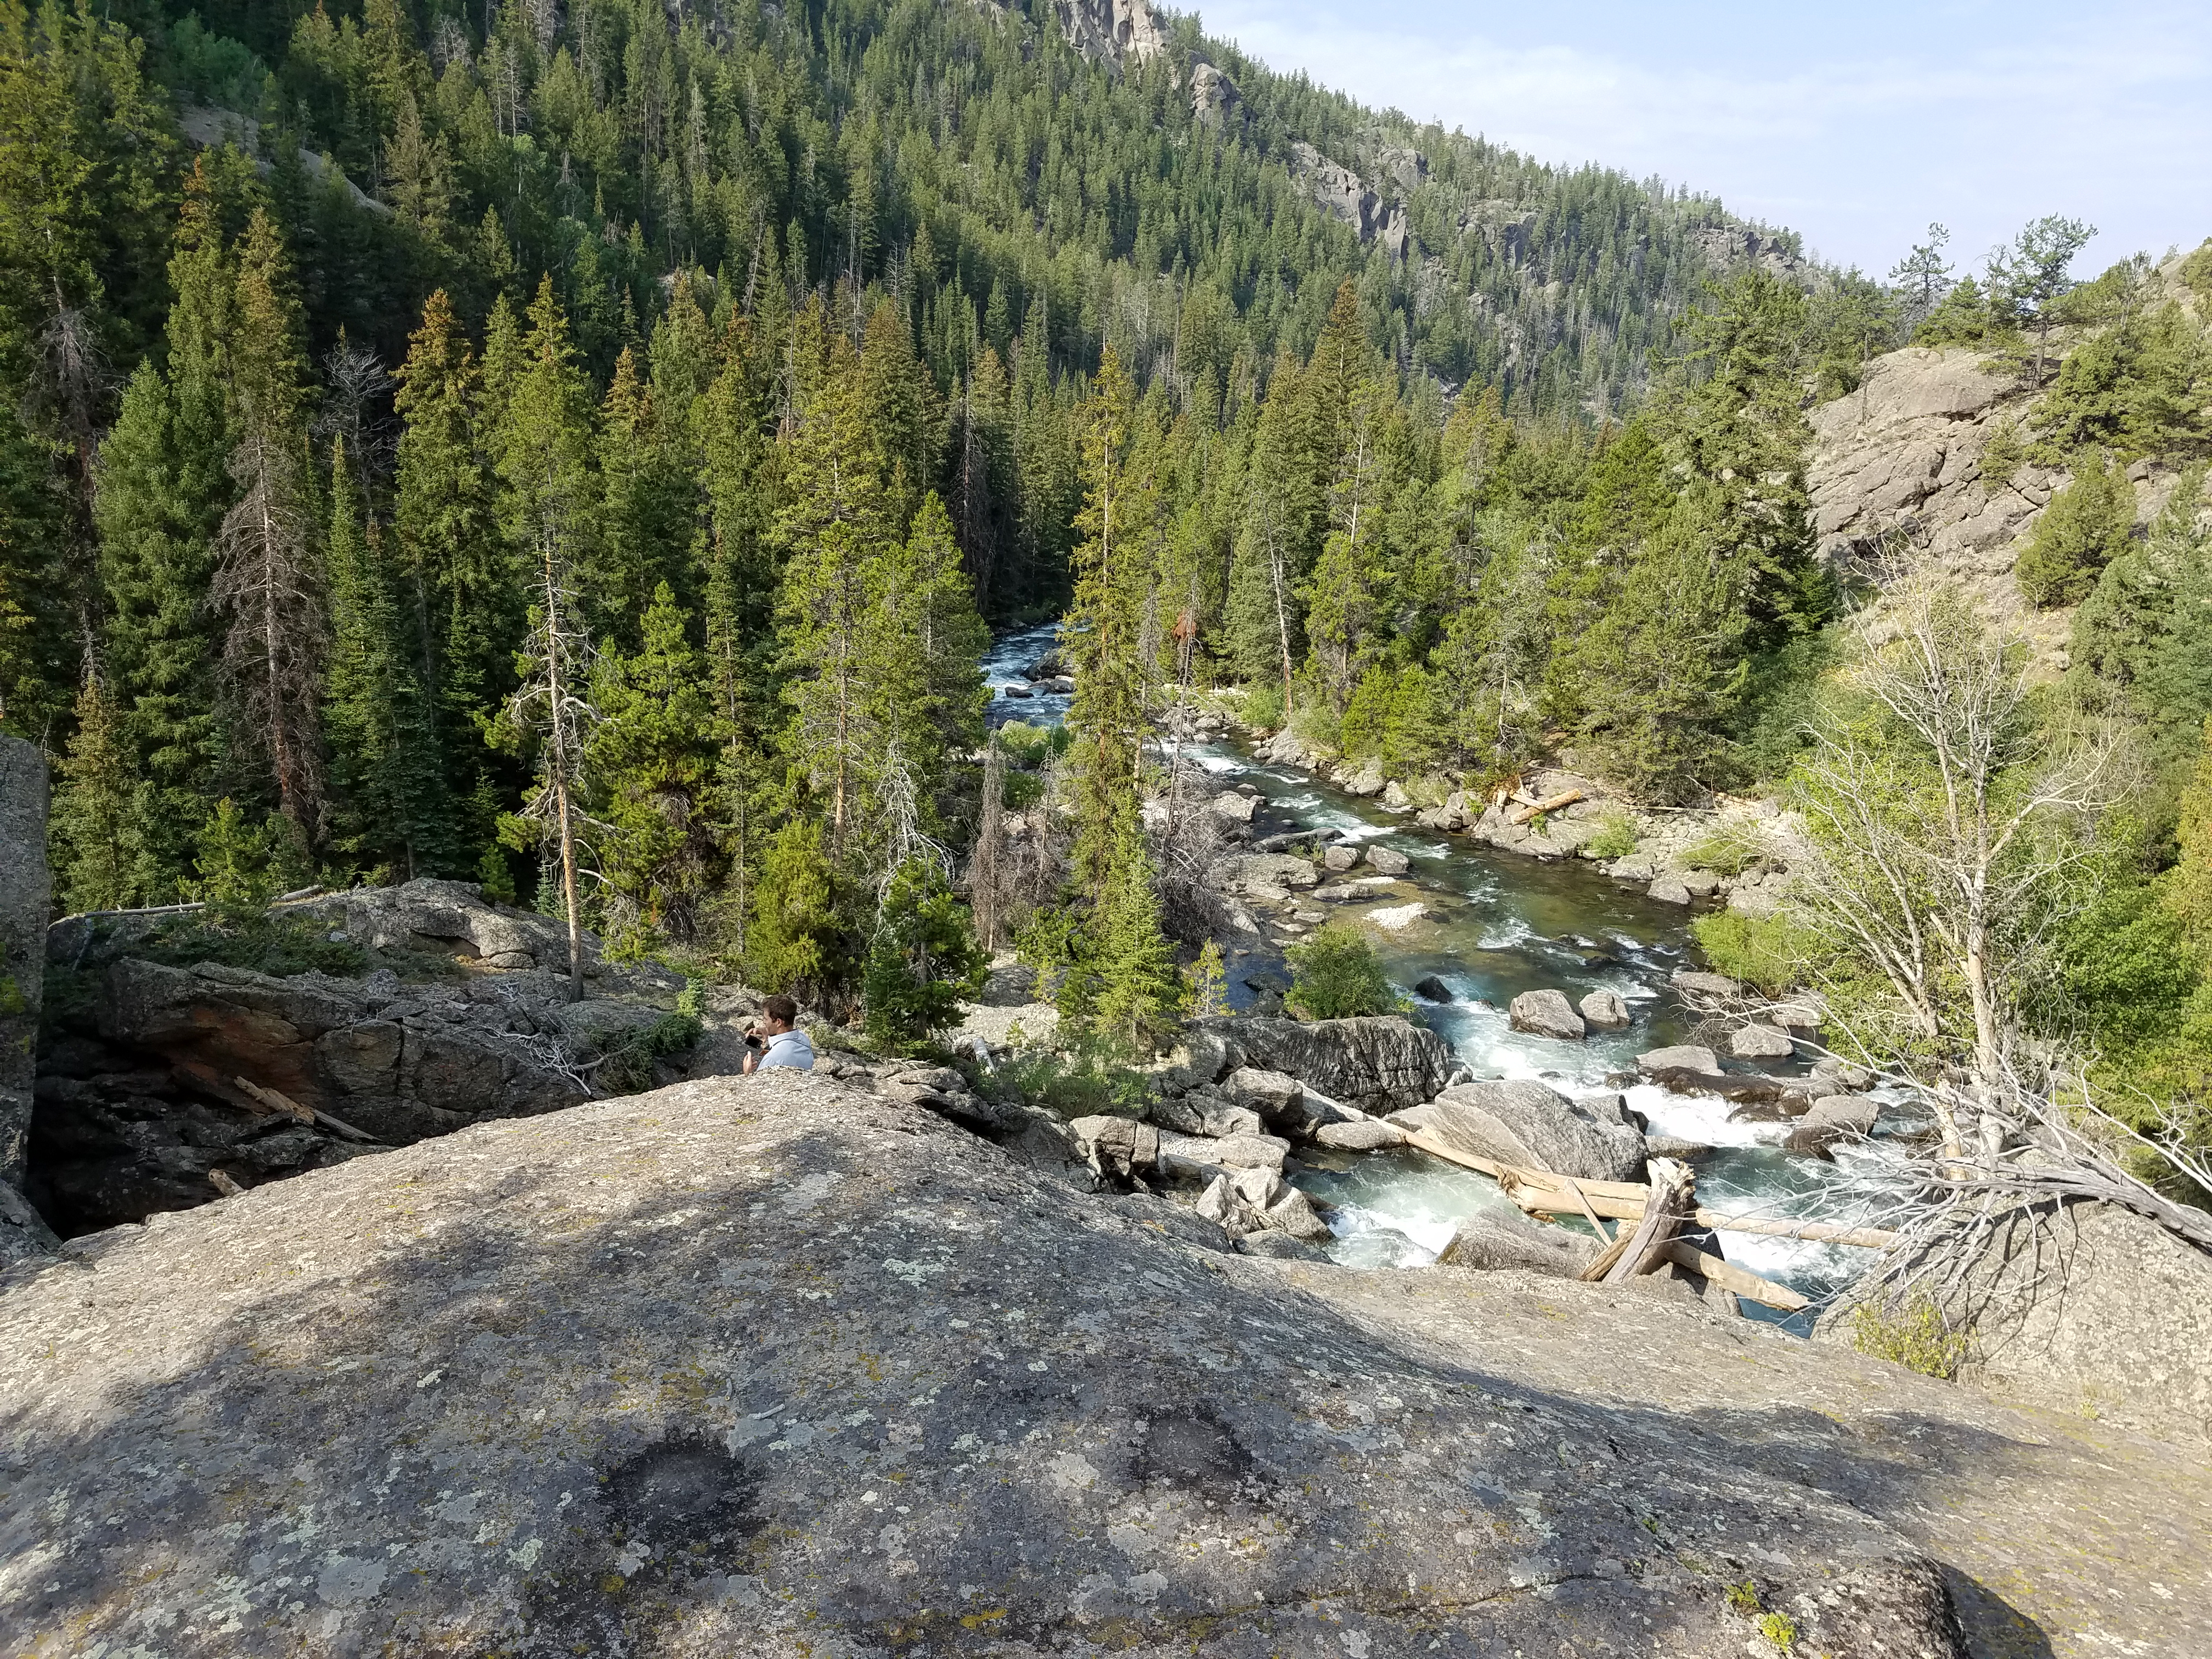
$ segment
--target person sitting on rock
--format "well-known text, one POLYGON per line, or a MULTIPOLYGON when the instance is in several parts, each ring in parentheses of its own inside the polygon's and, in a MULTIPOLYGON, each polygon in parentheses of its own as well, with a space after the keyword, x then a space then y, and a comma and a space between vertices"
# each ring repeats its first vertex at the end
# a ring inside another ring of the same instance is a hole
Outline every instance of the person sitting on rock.
POLYGON ((816 1055, 809 1036, 796 1028, 798 1006, 791 997, 779 994, 768 997, 763 1004, 763 1022, 759 1027, 748 1026, 745 1039, 748 1052, 740 1065, 743 1074, 778 1068, 812 1071, 816 1055))

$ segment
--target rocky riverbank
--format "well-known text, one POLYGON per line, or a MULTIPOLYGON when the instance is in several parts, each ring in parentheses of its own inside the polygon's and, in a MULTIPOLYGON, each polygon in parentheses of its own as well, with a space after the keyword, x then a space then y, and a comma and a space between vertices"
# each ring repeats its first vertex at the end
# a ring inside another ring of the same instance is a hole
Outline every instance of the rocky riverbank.
POLYGON ((2075 1419, 2008 1407, 1846 1352, 1826 1352, 1640 1290, 1455 1269, 1368 1273, 1228 1253, 1221 1230, 1140 1195, 1099 1200, 915 1107, 825 1077, 703 1081, 456 1133, 75 1243, 52 1265, 15 1269, 0 1301, 5 1486, 27 1496, 0 1521, 0 1620, 36 1657, 152 1644, 168 1655, 421 1652, 913 1653, 1488 1654, 1822 1652, 1841 1658, 2212 1650, 2202 1458, 2075 1419))

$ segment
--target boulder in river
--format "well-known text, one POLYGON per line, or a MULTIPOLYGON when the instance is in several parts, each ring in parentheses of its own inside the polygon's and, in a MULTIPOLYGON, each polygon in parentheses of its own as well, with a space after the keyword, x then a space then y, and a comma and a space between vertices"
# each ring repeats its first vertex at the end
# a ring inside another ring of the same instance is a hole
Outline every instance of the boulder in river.
POLYGON ((1862 1097, 1833 1095, 1819 1097, 1805 1110, 1784 1143, 1785 1152, 1821 1158, 1828 1157, 1836 1144, 1871 1136, 1879 1117, 1879 1103, 1862 1097))
POLYGON ((1462 1220, 1438 1257, 1439 1265, 1488 1271, 1517 1269, 1563 1279, 1577 1279, 1597 1255, 1595 1240, 1557 1225, 1547 1226, 1497 1212, 1484 1212, 1462 1220))
POLYGON ((1402 1127, 1414 1127, 1461 1152, 1501 1163, 1590 1179, 1621 1181, 1642 1180, 1646 1156, 1644 1139, 1639 1131, 1533 1080, 1517 1079, 1455 1085, 1413 1113, 1393 1115, 1402 1127))
POLYGON ((1747 1060, 1772 1060, 1790 1058, 1795 1053, 1795 1044, 1790 1034, 1777 1026, 1761 1022, 1754 1022, 1737 1028, 1729 1035, 1729 1049, 1733 1057, 1747 1060))
POLYGON ((1314 1133, 1315 1144, 1328 1149, 1352 1152, 1369 1152, 1406 1145, 1406 1131, 1397 1125, 1382 1119, 1367 1118, 1322 1125, 1314 1133))
POLYGON ((1370 759, 1343 776, 1340 786, 1346 793, 1357 797, 1367 798, 1380 794, 1385 787, 1385 778, 1377 762, 1370 759))
POLYGON ((1589 993, 1579 1002, 1578 1010, 1586 1027, 1596 1030, 1625 1030, 1632 1021, 1626 1002, 1617 992, 1601 988, 1589 993))
POLYGON ((1410 867, 1410 860, 1405 854, 1395 849, 1378 844, 1370 844, 1364 850, 1364 861, 1367 866, 1383 876, 1398 877, 1405 875, 1410 867))
POLYGON ((1224 822, 1249 825, 1253 820, 1259 804, 1256 798, 1232 791, 1214 796, 1209 805, 1212 812, 1224 822))
POLYGON ((1581 1041, 1586 1035, 1584 1022, 1563 991, 1548 988, 1522 993, 1513 997, 1509 1006, 1509 1021, 1512 1030, 1559 1040, 1581 1041))
POLYGON ((1671 975, 1671 983, 1686 998, 1692 1000, 1723 1001, 1741 997, 1745 990, 1741 983, 1725 975, 1702 970, 1679 969, 1671 975))
POLYGON ((1449 987, 1437 975, 1429 975, 1416 982, 1413 988, 1415 994, 1428 1001, 1440 1005, 1449 1004, 1455 999, 1449 987))
POLYGON ((1644 1052, 1637 1057, 1638 1068, 1644 1076, 1679 1092, 1717 1094, 1735 1100, 1772 1100, 1786 1093, 1781 1083, 1768 1076, 1726 1073, 1711 1048, 1695 1045, 1678 1045, 1644 1052))
POLYGON ((470 1130, 72 1244, 67 1261, 15 1270, 0 1300, 0 1372, 9 1378, 0 1489, 70 1498, 10 1507, 4 1547, 38 1569, 0 1586, 0 1626, 64 1636, 55 1651, 140 1647, 225 1659, 307 1654, 881 1655, 928 1609, 930 1640, 1022 1655, 1200 1644, 1209 1657, 1367 1650, 1374 1659, 1559 1650, 1739 1659, 1754 1636, 1726 1594, 1747 1579, 1808 1652, 1960 1659, 1959 1598, 2007 1628, 2062 1620, 2109 1651, 2203 1651, 2204 1611, 2150 1588, 2194 1584, 2203 1460, 2075 1419, 2016 1411, 1846 1350, 1827 1352, 1668 1299, 1512 1273, 1360 1272, 1222 1251, 1218 1228, 1138 1197, 1100 1203, 924 1112, 816 1074, 706 1080, 470 1130))
POLYGON ((1428 906, 1419 901, 1401 906, 1381 908, 1367 912, 1364 919, 1371 925, 1386 931, 1401 931, 1410 927, 1428 913, 1428 906))
POLYGON ((1686 906, 1691 902, 1692 896, 1684 883, 1676 876, 1666 875, 1651 882, 1647 890, 1647 896, 1656 902, 1686 906))
POLYGON ((1432 1098, 1449 1075, 1449 1048, 1439 1035, 1399 1017, 1373 1017, 1311 1022, 1242 1017, 1225 1022, 1249 1064, 1293 1076, 1320 1094, 1364 1111, 1384 1112, 1432 1098))
POLYGON ((1361 857, 1361 850, 1357 845, 1340 844, 1322 848, 1322 860, 1324 869, 1333 872, 1348 872, 1357 866, 1361 857))

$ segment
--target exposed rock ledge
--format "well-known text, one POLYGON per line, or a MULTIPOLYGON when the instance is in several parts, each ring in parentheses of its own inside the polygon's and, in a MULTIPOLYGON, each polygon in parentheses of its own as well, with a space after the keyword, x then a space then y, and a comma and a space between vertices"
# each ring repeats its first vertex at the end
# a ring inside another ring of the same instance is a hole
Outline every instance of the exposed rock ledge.
POLYGON ((14 1654, 833 1655, 1098 1653, 1727 1656, 1770 1650, 1725 1592, 1743 1583, 1794 1626, 1798 1652, 1850 1659, 1984 1653, 2212 1651, 2210 1471, 2191 1455, 2075 1419, 2009 1408, 1849 1352, 1824 1352, 1641 1291, 1443 1269, 1372 1273, 1216 1253, 1151 1200, 1091 1200, 932 1117, 819 1077, 708 1080, 461 1133, 70 1244, 65 1260, 3 1280, 0 1617, 14 1654))

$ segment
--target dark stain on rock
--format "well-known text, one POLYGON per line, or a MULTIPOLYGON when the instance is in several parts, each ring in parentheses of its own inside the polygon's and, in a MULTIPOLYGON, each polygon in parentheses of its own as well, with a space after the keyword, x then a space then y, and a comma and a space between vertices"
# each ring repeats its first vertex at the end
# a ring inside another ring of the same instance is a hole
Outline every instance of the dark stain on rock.
POLYGON ((611 1522, 623 1538, 640 1540, 660 1548, 732 1543, 751 1536, 764 1522, 755 1509, 764 1473, 745 1457, 733 1455, 714 1442, 694 1436, 670 1438, 640 1451, 604 1473, 604 1499, 611 1522))
POLYGON ((1210 1408, 1201 1406, 1191 1411, 1166 1413, 1151 1418, 1139 1437, 1132 1473, 1139 1482, 1162 1481, 1217 1502, 1227 1504, 1263 1501, 1267 1496, 1266 1482, 1255 1471, 1252 1456, 1229 1426, 1210 1408))

